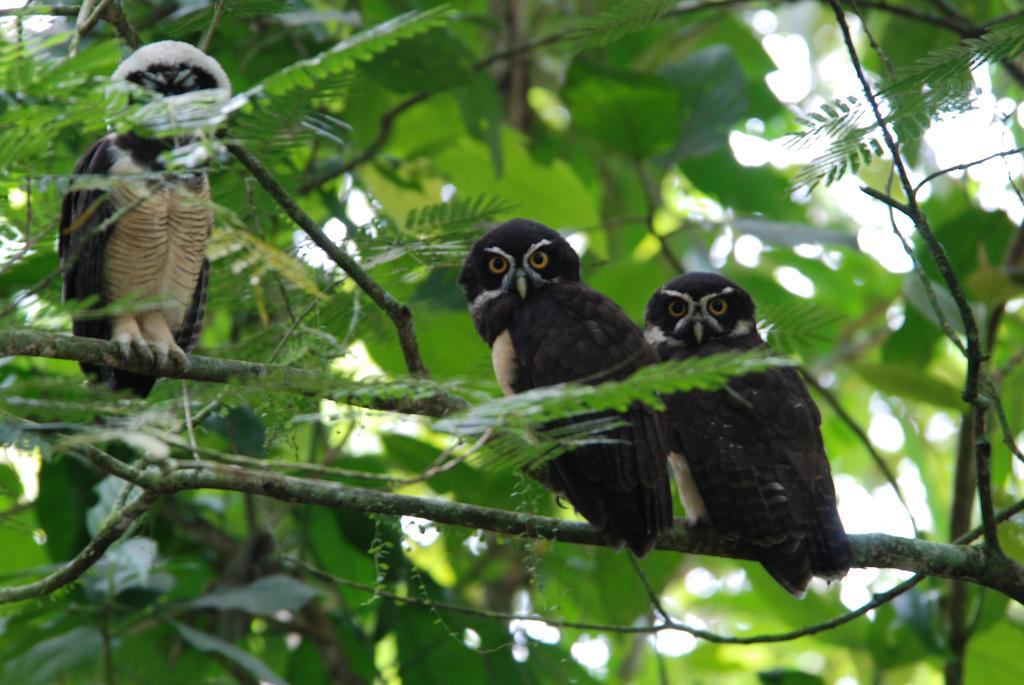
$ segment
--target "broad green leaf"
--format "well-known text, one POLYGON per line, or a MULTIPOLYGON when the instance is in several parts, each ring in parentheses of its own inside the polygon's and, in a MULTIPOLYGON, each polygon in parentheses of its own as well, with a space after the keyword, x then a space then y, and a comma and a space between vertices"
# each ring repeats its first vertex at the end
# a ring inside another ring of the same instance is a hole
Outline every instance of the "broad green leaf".
POLYGON ((960 388, 945 380, 927 375, 920 370, 906 367, 884 364, 870 364, 862 363, 855 366, 858 373, 866 380, 880 390, 886 393, 929 403, 935 406, 957 410, 964 409, 960 388))
POLYGON ((69 631, 41 641, 23 653, 7 660, 0 671, 0 682, 4 685, 46 685, 63 680, 71 672, 79 668, 96 662, 101 652, 101 636, 99 630, 91 626, 80 626, 69 631))
POLYGON ((775 669, 768 671, 763 671, 757 674, 761 685, 825 685, 825 681, 820 676, 800 671, 784 669, 775 669))
MULTIPOLYGON (((500 177, 495 173, 489 147, 470 138, 462 138, 436 153, 433 159, 434 166, 465 196, 492 194, 515 206, 515 211, 557 229, 588 229, 599 225, 598 214, 584 185, 565 161, 557 159, 548 164, 539 163, 530 156, 525 140, 519 133, 505 129, 502 138, 504 173, 500 177)), ((506 215, 498 218, 512 218, 506 215)))
POLYGON ((841 230, 822 228, 795 222, 782 222, 756 217, 741 217, 729 221, 734 230, 755 236, 767 244, 786 246, 793 246, 801 244, 840 245, 853 249, 857 249, 857 235, 841 230))
POLYGON ((729 47, 724 45, 703 48, 690 54, 680 62, 663 67, 659 73, 678 92, 684 114, 675 146, 665 162, 669 165, 685 157, 697 157, 719 150, 727 145, 728 133, 736 122, 746 115, 748 106, 746 77, 729 47))
POLYGON ((172 622, 183 639, 194 648, 202 652, 217 654, 233 662, 259 680, 276 685, 289 685, 286 681, 275 673, 263 662, 250 654, 230 643, 220 638, 178 622, 172 622))
POLYGON ((680 103, 678 94, 671 88, 666 80, 640 72, 629 72, 577 61, 573 64, 562 94, 572 114, 574 129, 636 160, 645 159, 657 153, 666 151, 673 141, 680 117, 680 103))
POLYGON ((285 610, 294 612, 299 610, 320 593, 316 589, 290 576, 284 575, 271 575, 256 580, 245 586, 219 589, 190 601, 189 605, 195 608, 212 608, 220 611, 237 610, 260 616, 273 616, 277 611, 285 610))

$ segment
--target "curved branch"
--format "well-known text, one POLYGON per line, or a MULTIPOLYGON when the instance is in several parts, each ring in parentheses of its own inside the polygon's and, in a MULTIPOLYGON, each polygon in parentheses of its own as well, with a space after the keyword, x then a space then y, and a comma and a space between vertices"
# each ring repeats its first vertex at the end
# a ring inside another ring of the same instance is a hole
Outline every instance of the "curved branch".
MULTIPOLYGON (((263 387, 318 397, 327 397, 346 403, 367 408, 439 417, 465 407, 465 401, 440 391, 425 397, 366 397, 352 392, 353 384, 340 379, 333 381, 326 374, 287 366, 191 355, 189 368, 183 371, 168 371, 167 377, 219 383, 257 381, 263 387)), ((152 375, 153 368, 138 360, 125 361, 116 344, 104 340, 24 329, 0 330, 0 357, 18 355, 70 360, 152 375)))
POLYGON ((501 621, 522 620, 539 621, 554 627, 628 634, 652 634, 668 630, 680 630, 712 643, 739 644, 775 643, 788 641, 833 629, 851 621, 906 592, 921 582, 926 576, 915 576, 874 597, 862 606, 826 621, 786 632, 743 636, 728 636, 696 628, 674 621, 653 625, 624 625, 602 624, 546 617, 541 615, 506 612, 478 608, 411 595, 402 595, 328 573, 295 559, 285 558, 284 562, 321 580, 360 590, 404 604, 424 607, 433 610, 446 611, 501 621))
MULTIPOLYGON (((288 476, 246 469, 196 467, 192 462, 168 460, 161 463, 171 470, 163 472, 143 471, 92 448, 84 455, 100 468, 123 479, 162 494, 204 488, 244 492, 290 502, 381 514, 414 516, 441 523, 519 536, 598 546, 609 545, 601 533, 587 523, 503 510, 433 498, 416 497, 344 485, 326 481, 288 476)), ((1024 568, 987 548, 929 542, 880 534, 850 535, 854 566, 902 569, 927 575, 964 579, 993 588, 1024 603, 1024 568)), ((752 552, 740 544, 720 538, 709 526, 689 527, 680 521, 670 530, 660 536, 655 549, 752 560, 752 552)), ((1024 508, 1023 501, 1001 515, 1007 518, 1024 508)))
POLYGON ((9 603, 41 596, 51 593, 75 581, 97 562, 108 548, 120 539, 134 521, 146 513, 159 498, 159 494, 146 490, 137 500, 118 512, 108 521, 94 538, 72 559, 56 571, 34 582, 18 586, 0 588, 0 604, 9 603))

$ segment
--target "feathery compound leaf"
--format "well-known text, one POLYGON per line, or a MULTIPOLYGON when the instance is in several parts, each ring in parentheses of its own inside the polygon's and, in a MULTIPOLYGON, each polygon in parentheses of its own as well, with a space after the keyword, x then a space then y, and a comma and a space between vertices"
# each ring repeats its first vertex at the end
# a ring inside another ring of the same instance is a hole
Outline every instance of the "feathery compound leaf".
POLYGON ((733 377, 793 363, 764 349, 737 353, 724 353, 678 361, 669 361, 641 368, 627 379, 592 385, 572 383, 536 388, 519 394, 497 398, 484 402, 434 424, 435 430, 461 435, 477 435, 489 430, 495 431, 496 438, 503 438, 502 449, 482 452, 475 463, 489 466, 499 456, 502 465, 517 467, 556 457, 574 446, 609 441, 602 434, 620 424, 619 417, 595 417, 587 415, 603 410, 624 411, 636 401, 659 409, 663 408, 661 395, 692 390, 714 390, 722 387, 733 377), (553 429, 544 428, 548 424, 566 419, 573 422, 553 429), (507 447, 516 443, 521 446, 517 451, 507 447))
POLYGON ((583 19, 578 26, 579 36, 578 41, 583 48, 607 46, 630 34, 641 30, 657 21, 661 16, 675 5, 674 0, 620 0, 595 16, 583 19))
POLYGON ((404 227, 406 231, 421 233, 445 232, 462 229, 469 229, 480 223, 493 220, 495 216, 509 211, 516 206, 497 197, 484 193, 460 199, 456 197, 450 201, 434 204, 412 209, 407 216, 404 227))
POLYGON ((445 24, 454 11, 449 6, 443 5, 420 12, 409 12, 356 34, 314 57, 298 61, 264 79, 259 88, 274 96, 297 90, 317 90, 322 81, 354 70, 358 62, 368 60, 404 39, 445 24))
POLYGON ((734 376, 763 371, 769 368, 788 365, 793 362, 761 349, 739 353, 724 353, 678 361, 668 361, 641 368, 627 379, 596 384, 569 383, 535 388, 522 393, 498 398, 476 405, 457 415, 440 420, 436 425, 437 430, 460 434, 478 434, 489 428, 533 426, 603 410, 623 411, 636 402, 662 409, 660 395, 691 390, 714 390, 722 387, 734 376))
POLYGON ((367 61, 403 40, 444 24, 452 12, 445 5, 421 12, 410 12, 356 34, 314 57, 296 62, 265 78, 260 84, 234 97, 226 109, 234 113, 232 133, 239 139, 265 151, 305 144, 313 137, 325 138, 342 146, 349 129, 348 124, 326 113, 316 111, 316 103, 339 99, 346 95, 359 62, 367 61))
MULTIPOLYGON (((933 51, 910 65, 897 70, 893 78, 882 83, 876 93, 883 106, 885 123, 897 128, 902 144, 921 136, 935 118, 944 113, 966 111, 972 107, 971 95, 974 86, 969 72, 983 65, 1013 57, 1024 51, 1024 22, 1016 21, 991 31, 979 38, 964 39, 957 45, 933 51)), ((828 144, 828 150, 799 172, 794 179, 794 186, 811 188, 823 180, 829 184, 883 154, 878 127, 868 102, 862 97, 851 97, 827 103, 798 121, 805 128, 789 138, 789 145, 828 144)))
POLYGON ((172 19, 161 24, 161 32, 168 37, 180 37, 206 30, 217 11, 223 14, 221 21, 233 19, 244 19, 281 14, 294 9, 294 3, 290 0, 232 0, 224 3, 218 11, 216 2, 203 7, 187 7, 175 13, 172 19))
POLYGON ((842 316, 811 301, 797 301, 781 305, 766 305, 760 308, 762 317, 770 328, 768 343, 775 349, 785 354, 807 354, 833 341, 834 325, 842 320, 842 316))

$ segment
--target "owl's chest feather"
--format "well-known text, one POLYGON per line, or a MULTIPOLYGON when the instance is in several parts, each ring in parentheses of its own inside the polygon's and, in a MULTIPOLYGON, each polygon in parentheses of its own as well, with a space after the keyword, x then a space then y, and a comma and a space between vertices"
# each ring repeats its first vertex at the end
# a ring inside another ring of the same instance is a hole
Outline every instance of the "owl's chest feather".
MULTIPOLYGON (((111 188, 110 197, 120 216, 109 237, 104 256, 103 295, 110 302, 127 296, 159 302, 170 326, 180 325, 194 292, 199 277, 212 224, 209 183, 205 175, 198 174, 186 179, 164 182, 139 179, 127 179, 111 188)), ((110 170, 114 176, 144 172, 143 168, 133 163, 130 157, 117 157, 110 170)))

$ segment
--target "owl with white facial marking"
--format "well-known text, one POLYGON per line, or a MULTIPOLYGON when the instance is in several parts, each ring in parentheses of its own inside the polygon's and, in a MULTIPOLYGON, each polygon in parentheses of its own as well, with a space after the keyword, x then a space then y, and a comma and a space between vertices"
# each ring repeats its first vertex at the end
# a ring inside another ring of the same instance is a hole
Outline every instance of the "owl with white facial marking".
MULTIPOLYGON (((189 136, 149 138, 130 132, 111 132, 92 145, 75 167, 75 175, 96 175, 112 179, 101 189, 73 189, 63 197, 58 248, 64 280, 64 301, 94 299, 91 309, 107 308, 107 313, 76 312, 73 324, 74 335, 115 341, 126 360, 141 361, 152 368, 153 376, 82 363, 82 369, 114 389, 127 388, 145 398, 160 374, 184 370, 188 365, 187 353, 196 346, 203 323, 209 268, 205 253, 213 222, 208 178, 202 171, 166 171, 163 156, 195 141, 189 136), (130 302, 119 311, 116 304, 130 302)), ((192 45, 176 41, 160 41, 139 48, 119 65, 112 77, 115 81, 130 81, 165 98, 210 89, 225 100, 230 95, 231 83, 218 62, 192 45)))
MULTIPOLYGON (((732 378, 726 387, 716 391, 690 391, 665 397, 672 453, 669 460, 690 522, 707 519, 717 532, 727 538, 742 541, 778 583, 796 597, 804 594, 812 575, 835 580, 845 575, 851 563, 851 547, 837 512, 835 491, 820 429, 820 413, 798 372, 790 367, 780 367, 732 378)), ((734 282, 717 274, 691 272, 679 277, 658 289, 647 303, 644 334, 663 360, 702 357, 724 352, 766 348, 756 330, 755 307, 751 296, 734 282)))
MULTIPOLYGON (((488 232, 473 245, 459 278, 478 332, 491 348, 494 374, 505 395, 566 382, 596 383, 627 378, 639 367, 658 361, 654 352, 646 343, 640 330, 616 304, 580 281, 580 259, 568 242, 553 230, 535 222, 516 218, 488 232)), ((586 422, 614 418, 616 426, 598 433, 599 439, 572 448, 546 464, 548 481, 617 548, 625 544, 637 555, 645 555, 653 546, 658 533, 672 526, 672 505, 667 469, 668 444, 662 415, 638 402, 624 412, 605 411, 578 417, 569 422, 586 422)))

